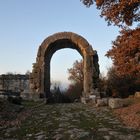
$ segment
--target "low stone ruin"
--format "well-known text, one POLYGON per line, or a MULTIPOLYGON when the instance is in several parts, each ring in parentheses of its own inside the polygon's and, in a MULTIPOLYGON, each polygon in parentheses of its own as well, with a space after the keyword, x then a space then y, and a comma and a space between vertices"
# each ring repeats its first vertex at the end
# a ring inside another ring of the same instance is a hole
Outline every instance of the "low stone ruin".
POLYGON ((94 106, 99 107, 107 106, 112 109, 115 109, 123 107, 128 105, 129 103, 128 104, 127 100, 119 98, 101 98, 98 96, 94 95, 90 95, 89 98, 85 98, 81 97, 81 102, 85 104, 90 104, 94 106))
POLYGON ((140 91, 139 91, 135 92, 134 98, 135 97, 136 98, 140 98, 140 91))
POLYGON ((110 100, 109 98, 108 105, 109 107, 113 109, 115 109, 123 107, 124 103, 123 99, 117 98, 111 98, 110 100))

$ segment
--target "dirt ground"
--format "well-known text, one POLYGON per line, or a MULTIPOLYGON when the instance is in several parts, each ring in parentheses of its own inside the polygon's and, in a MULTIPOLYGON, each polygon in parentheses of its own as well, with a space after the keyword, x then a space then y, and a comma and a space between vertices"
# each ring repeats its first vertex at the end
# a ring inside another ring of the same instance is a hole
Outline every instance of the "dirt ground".
POLYGON ((126 99, 127 104, 128 102, 128 106, 118 109, 116 109, 113 111, 114 113, 122 122, 123 123, 127 126, 134 127, 132 128, 139 129, 140 131, 140 98, 128 98, 129 99, 126 99))

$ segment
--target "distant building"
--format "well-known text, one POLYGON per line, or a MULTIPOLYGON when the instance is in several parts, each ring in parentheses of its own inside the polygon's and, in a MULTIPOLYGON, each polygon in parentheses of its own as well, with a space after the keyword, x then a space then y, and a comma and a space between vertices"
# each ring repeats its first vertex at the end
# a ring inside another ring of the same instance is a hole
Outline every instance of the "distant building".
POLYGON ((21 92, 19 93, 26 91, 26 92, 29 91, 29 75, 13 74, 3 74, 1 75, 0 76, 0 90, 16 92, 21 92))

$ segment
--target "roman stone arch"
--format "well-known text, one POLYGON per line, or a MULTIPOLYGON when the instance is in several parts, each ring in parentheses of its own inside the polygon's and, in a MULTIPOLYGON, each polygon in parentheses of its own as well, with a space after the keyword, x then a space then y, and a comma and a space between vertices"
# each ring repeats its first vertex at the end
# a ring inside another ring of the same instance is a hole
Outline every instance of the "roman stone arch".
POLYGON ((50 95, 50 65, 51 59, 53 55, 56 51, 64 48, 68 48, 75 49, 80 53, 83 58, 84 67, 83 71, 84 73, 83 92, 83 96, 86 97, 87 97, 94 92, 94 88, 96 87, 96 80, 97 80, 99 76, 99 72, 98 57, 97 52, 93 50, 91 45, 88 43, 86 39, 85 39, 81 36, 75 33, 69 32, 61 32, 54 34, 45 39, 41 45, 40 46, 38 50, 36 61, 37 62, 33 64, 33 69, 30 78, 30 83, 32 92, 37 93, 42 93, 46 95, 46 97, 47 99, 50 95))

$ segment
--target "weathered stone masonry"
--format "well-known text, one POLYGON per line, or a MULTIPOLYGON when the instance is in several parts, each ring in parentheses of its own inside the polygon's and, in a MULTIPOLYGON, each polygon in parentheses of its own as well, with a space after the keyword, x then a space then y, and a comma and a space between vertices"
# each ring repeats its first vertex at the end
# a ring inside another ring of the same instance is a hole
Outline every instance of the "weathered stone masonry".
POLYGON ((19 92, 28 91, 29 93, 29 75, 25 74, 27 75, 15 74, 3 74, 1 75, 0 76, 0 90, 3 91, 1 90, 6 91, 19 92))
POLYGON ((66 48, 76 49, 81 55, 83 57, 84 69, 84 76, 83 91, 83 95, 84 97, 88 97, 90 94, 94 94, 94 88, 96 88, 96 82, 99 76, 99 69, 97 52, 93 50, 91 45, 81 36, 71 32, 60 32, 46 38, 41 45, 38 50, 37 58, 36 59, 36 63, 33 64, 33 68, 32 72, 30 76, 30 87, 33 93, 38 93, 38 94, 42 93, 46 95, 46 97, 49 97, 50 95, 50 65, 51 59, 54 53, 58 50, 66 48))

